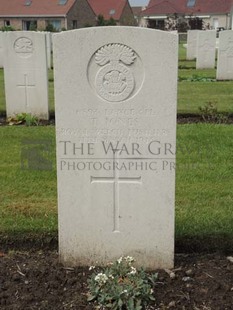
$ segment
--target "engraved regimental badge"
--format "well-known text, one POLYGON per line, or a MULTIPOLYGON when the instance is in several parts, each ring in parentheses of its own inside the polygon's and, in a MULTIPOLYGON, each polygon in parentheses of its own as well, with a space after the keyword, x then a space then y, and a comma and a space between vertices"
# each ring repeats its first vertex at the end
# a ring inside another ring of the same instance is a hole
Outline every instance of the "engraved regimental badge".
POLYGON ((96 90, 100 97, 108 101, 113 102, 117 102, 126 100, 130 95, 133 91, 135 86, 135 81, 133 73, 130 67, 134 62, 137 57, 134 51, 130 48, 125 45, 121 44, 107 44, 99 49, 95 54, 95 61, 97 65, 102 67, 97 73, 95 81, 96 90))
POLYGON ((30 56, 33 52, 33 43, 31 39, 26 37, 19 37, 14 43, 14 49, 16 53, 20 56, 25 58, 30 56))

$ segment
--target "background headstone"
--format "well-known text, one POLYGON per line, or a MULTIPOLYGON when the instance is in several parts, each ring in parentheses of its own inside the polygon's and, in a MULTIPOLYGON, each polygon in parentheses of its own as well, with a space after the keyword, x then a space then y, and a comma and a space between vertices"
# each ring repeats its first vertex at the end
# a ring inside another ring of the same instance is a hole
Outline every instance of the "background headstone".
POLYGON ((51 56, 52 48, 51 38, 51 34, 50 32, 47 32, 45 33, 46 37, 46 43, 47 55, 47 59, 48 69, 51 69, 51 60, 52 54, 51 56))
POLYGON ((218 51, 217 70, 217 80, 233 80, 233 31, 231 30, 224 30, 226 31, 221 31, 219 34, 219 47, 218 51))
POLYGON ((196 58, 197 54, 197 36, 199 31, 200 33, 200 30, 188 30, 187 37, 187 50, 186 59, 188 60, 192 60, 196 58))
POLYGON ((208 30, 204 31, 200 31, 198 32, 197 43, 197 52, 196 69, 208 69, 215 68, 215 64, 216 44, 216 31, 214 30, 208 30))
POLYGON ((45 36, 43 33, 39 33, 26 31, 15 31, 6 33, 5 42, 6 44, 4 64, 5 93, 6 99, 6 103, 7 117, 14 116, 20 113, 29 113, 42 119, 49 119, 48 104, 48 79, 47 66, 46 45, 45 36))
POLYGON ((130 255, 136 258, 137 264, 149 268, 169 268, 173 267, 174 249, 174 229, 175 175, 174 164, 175 158, 176 124, 177 71, 178 55, 178 36, 167 32, 131 27, 101 27, 66 32, 54 36, 55 99, 57 140, 57 158, 59 221, 59 248, 61 263, 73 265, 105 264, 124 255, 130 255))

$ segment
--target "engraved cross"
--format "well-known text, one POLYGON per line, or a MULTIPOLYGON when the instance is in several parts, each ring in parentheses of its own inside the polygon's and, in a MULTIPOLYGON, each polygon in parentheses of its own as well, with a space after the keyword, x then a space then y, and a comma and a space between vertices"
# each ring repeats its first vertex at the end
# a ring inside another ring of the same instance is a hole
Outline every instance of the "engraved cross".
MULTIPOLYGON (((131 184, 141 184, 141 176, 137 177, 120 177, 116 171, 116 169, 113 169, 113 177, 97 177, 91 176, 91 183, 102 183, 113 184, 113 232, 120 232, 120 226, 119 222, 120 214, 119 191, 119 185, 120 183, 131 184)), ((116 161, 115 152, 114 153, 113 158, 113 162, 115 162, 116 161)))
POLYGON ((24 74, 24 82, 23 84, 19 84, 16 86, 24 88, 25 96, 26 108, 30 107, 29 106, 29 98, 28 89, 31 88, 35 87, 35 84, 30 84, 28 81, 28 75, 26 74, 24 74))

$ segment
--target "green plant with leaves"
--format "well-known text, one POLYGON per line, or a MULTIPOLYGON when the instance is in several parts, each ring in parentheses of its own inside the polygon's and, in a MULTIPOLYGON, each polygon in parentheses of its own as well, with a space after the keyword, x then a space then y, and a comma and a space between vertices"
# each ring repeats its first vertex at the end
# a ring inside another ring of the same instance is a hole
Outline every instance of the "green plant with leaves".
POLYGON ((1 26, 1 31, 15 31, 15 29, 11 26, 3 26, 2 28, 1 26))
POLYGON ((14 117, 12 117, 8 118, 8 123, 10 126, 15 125, 25 124, 27 126, 37 126, 39 125, 39 121, 38 117, 34 116, 29 113, 22 113, 18 114, 14 117))
POLYGON ((45 31, 52 32, 56 32, 57 31, 55 27, 50 23, 48 23, 45 29, 45 31))
POLYGON ((220 113, 218 111, 217 106, 215 102, 207 102, 205 106, 203 106, 199 107, 199 110, 204 121, 207 122, 213 122, 222 123, 226 123, 228 119, 228 117, 226 114, 220 113))
POLYGON ((133 265, 134 259, 129 256, 119 258, 116 262, 108 264, 106 268, 101 269, 91 266, 89 270, 96 269, 88 280, 88 285, 89 289, 88 298, 88 302, 94 302, 98 305, 99 309, 126 310, 136 310, 145 309, 149 302, 154 300, 152 288, 157 279, 157 273, 150 276, 141 268, 137 270, 133 265))
POLYGON ((200 76, 196 74, 194 74, 190 77, 181 77, 179 76, 178 80, 181 81, 196 82, 216 82, 216 79, 214 79, 210 77, 200 76))
POLYGON ((111 17, 109 20, 105 20, 104 16, 100 14, 99 16, 98 14, 97 21, 97 26, 113 26, 117 25, 116 20, 115 22, 114 18, 111 17))

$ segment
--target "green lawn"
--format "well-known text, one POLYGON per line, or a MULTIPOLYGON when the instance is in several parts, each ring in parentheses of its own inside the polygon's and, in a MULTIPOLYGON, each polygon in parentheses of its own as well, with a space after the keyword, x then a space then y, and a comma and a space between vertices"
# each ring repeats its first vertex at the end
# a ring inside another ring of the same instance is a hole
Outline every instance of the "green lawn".
POLYGON ((217 108, 219 112, 229 113, 233 113, 233 82, 192 82, 184 81, 179 83, 178 90, 178 96, 179 100, 178 109, 178 113, 200 113, 199 107, 204 107, 209 103, 213 103, 217 108))
MULTIPOLYGON (((187 125, 178 125, 177 142, 176 196, 176 235, 177 241, 190 239, 199 240, 207 238, 216 240, 215 246, 221 247, 224 243, 216 241, 223 236, 228 248, 232 246, 233 234, 233 190, 233 163, 232 159, 233 139, 233 126, 227 125, 197 124, 189 124, 187 125)), ((0 193, 0 214, 1 220, 0 235, 23 236, 28 233, 40 235, 51 233, 57 234, 57 211, 55 157, 55 130, 53 126, 48 127, 0 127, 1 142, 0 151, 1 160, 0 165, 1 188, 0 193), (51 159, 53 163, 53 171, 21 170, 21 139, 43 139, 51 139, 52 143, 51 159)))
MULTIPOLYGON (((178 76, 179 80, 178 85, 178 113, 200 113, 199 108, 208 105, 208 103, 213 103, 217 108, 218 112, 229 113, 233 113, 233 81, 229 81, 219 82, 215 81, 216 75, 216 69, 195 70, 195 61, 186 61, 186 50, 181 43, 179 49, 179 67, 178 76)), ((54 97, 53 74, 53 70, 49 70, 49 104, 50 112, 54 115, 54 97)), ((0 68, 0 114, 5 112, 6 109, 5 104, 3 70, 0 68)))
POLYGON ((233 133, 233 126, 225 125, 191 124, 178 126, 177 147, 177 163, 176 186, 176 234, 177 238, 189 237, 192 238, 199 238, 225 236, 231 238, 233 237, 233 177, 232 179, 233 169, 232 153, 233 145, 232 135, 233 133))
POLYGON ((1 219, 0 232, 9 232, 20 233, 24 231, 42 232, 53 231, 57 228, 57 222, 56 215, 57 211, 56 192, 56 172, 54 168, 52 171, 34 171, 21 169, 21 151, 22 147, 21 142, 23 140, 37 139, 41 140, 45 139, 49 139, 53 142, 52 155, 53 166, 55 167, 55 130, 53 126, 41 127, 0 127, 0 135, 1 139, 0 154, 1 158, 0 165, 0 177, 1 181, 0 198, 0 217, 1 219))

